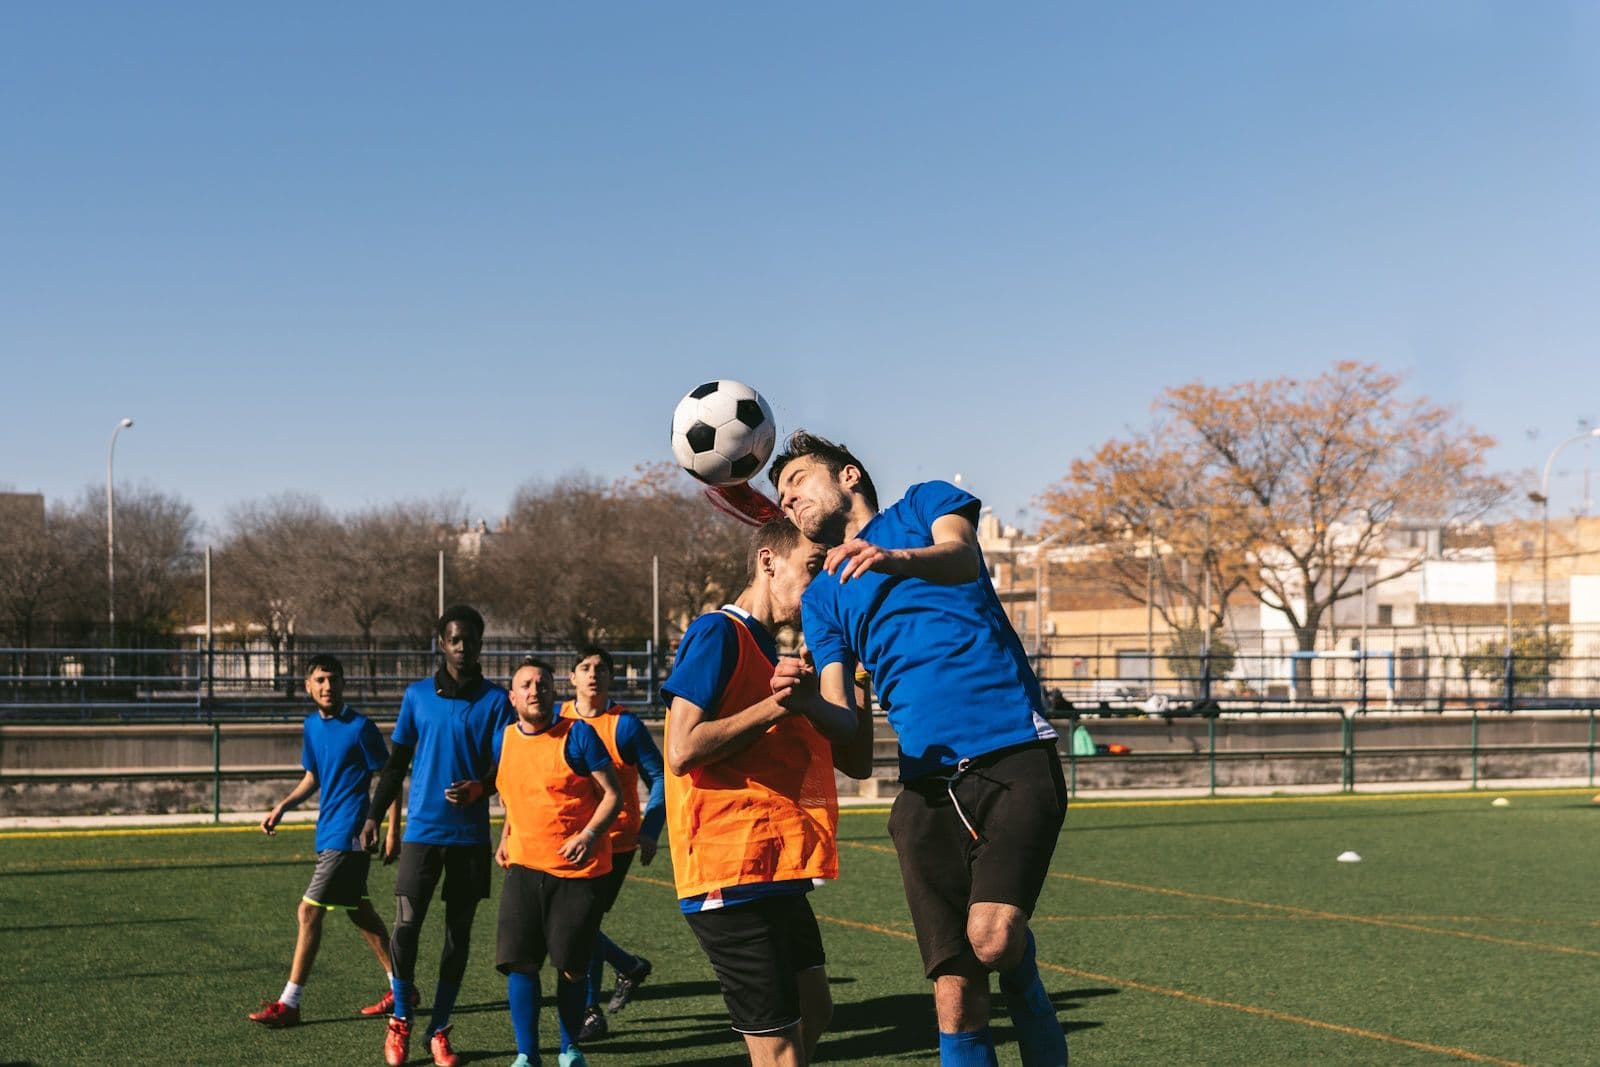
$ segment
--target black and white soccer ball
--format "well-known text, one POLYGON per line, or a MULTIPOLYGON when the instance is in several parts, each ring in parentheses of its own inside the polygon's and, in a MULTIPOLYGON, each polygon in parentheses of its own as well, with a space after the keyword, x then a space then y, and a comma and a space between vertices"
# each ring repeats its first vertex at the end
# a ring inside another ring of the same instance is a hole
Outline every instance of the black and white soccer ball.
POLYGON ((769 459, 776 442, 776 426, 770 406, 756 390, 736 380, 720 379, 699 385, 678 403, 672 418, 671 445, 676 462, 693 476, 709 485, 724 486, 745 482, 758 473, 769 459))

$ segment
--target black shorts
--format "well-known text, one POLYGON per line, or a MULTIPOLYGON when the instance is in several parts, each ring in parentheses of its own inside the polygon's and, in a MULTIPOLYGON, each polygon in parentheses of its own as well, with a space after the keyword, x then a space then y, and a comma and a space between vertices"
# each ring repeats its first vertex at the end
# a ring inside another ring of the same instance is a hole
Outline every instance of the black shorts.
POLYGON ((717 975, 735 1032, 754 1035, 775 1033, 796 1024, 801 1016, 797 973, 825 965, 825 956, 819 930, 806 893, 794 893, 761 898, 732 906, 685 915, 717 975))
POLYGON ((442 897, 447 903, 453 900, 464 902, 485 899, 490 896, 492 858, 489 845, 436 845, 403 841, 397 865, 395 894, 419 902, 430 901, 442 875, 444 882, 442 897))
POLYGON ((594 879, 601 913, 609 912, 615 903, 627 873, 635 856, 635 851, 612 853, 612 869, 606 874, 594 879))
POLYGON ((561 878, 539 870, 513 864, 508 868, 502 889, 497 928, 496 966, 502 974, 539 971, 547 955, 558 971, 587 974, 603 910, 598 907, 597 878, 561 878))
POLYGON ((353 910, 369 899, 367 885, 371 857, 365 852, 331 850, 318 851, 316 865, 310 882, 302 898, 304 902, 329 910, 339 909, 353 910))
POLYGON ((927 976, 933 977, 943 966, 960 957, 973 959, 966 933, 967 913, 972 903, 991 902, 1014 905, 1031 916, 1046 877, 1067 806, 1066 789, 1054 740, 1001 750, 972 760, 954 784, 955 805, 942 777, 930 776, 909 783, 893 804, 888 827, 898 855, 906 896, 927 976), (979 836, 975 840, 962 819, 963 813, 979 836))

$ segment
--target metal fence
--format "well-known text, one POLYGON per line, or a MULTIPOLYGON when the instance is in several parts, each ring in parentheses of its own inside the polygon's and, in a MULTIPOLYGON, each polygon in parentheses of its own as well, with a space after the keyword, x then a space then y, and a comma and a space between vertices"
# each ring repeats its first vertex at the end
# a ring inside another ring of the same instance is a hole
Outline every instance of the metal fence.
MULTIPOLYGON (((407 684, 434 674, 439 662, 433 649, 377 649, 306 643, 291 651, 262 648, 208 650, 199 639, 188 647, 115 649, 53 648, 0 648, 0 721, 111 719, 299 718, 307 711, 303 682, 306 665, 314 654, 333 654, 344 664, 346 700, 382 717, 396 713, 407 684)), ((648 641, 643 648, 609 650, 616 664, 611 697, 636 712, 654 713, 660 665, 654 647, 648 641)), ((576 649, 533 649, 505 642, 489 641, 480 655, 485 676, 505 683, 523 656, 533 655, 552 664, 560 681, 576 661, 576 649)))

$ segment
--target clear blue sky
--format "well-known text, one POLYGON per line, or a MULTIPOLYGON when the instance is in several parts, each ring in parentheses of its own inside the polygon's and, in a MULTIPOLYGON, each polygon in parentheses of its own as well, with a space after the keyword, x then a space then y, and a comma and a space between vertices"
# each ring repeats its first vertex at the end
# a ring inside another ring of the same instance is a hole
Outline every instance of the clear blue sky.
MULTIPOLYGON (((1099 443, 1147 420, 1151 399, 1167 384, 1314 374, 1341 357, 1380 363, 1499 439, 1497 468, 1538 468, 1554 443, 1600 413, 1600 9, 1586 3, 901 4, 9 4, 0 6, 0 397, 0 484, 63 498, 103 479, 107 440, 120 416, 139 420, 117 443, 117 477, 180 493, 213 523, 234 503, 294 488, 340 508, 454 492, 493 522, 521 483, 583 469, 607 479, 667 456, 668 417, 679 395, 706 377, 740 377, 764 392, 785 431, 800 425, 846 441, 866 459, 884 493, 957 472, 1007 520, 1030 526, 1029 501, 1099 443)), ((1556 507, 1577 504, 1584 450, 1573 446, 1557 468, 1556 507)))

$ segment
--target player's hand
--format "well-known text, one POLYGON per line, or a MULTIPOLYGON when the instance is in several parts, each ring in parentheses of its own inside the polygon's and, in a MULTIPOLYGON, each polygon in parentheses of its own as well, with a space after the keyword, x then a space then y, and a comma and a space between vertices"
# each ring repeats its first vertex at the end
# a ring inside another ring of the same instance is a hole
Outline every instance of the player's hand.
POLYGON ((824 570, 831 574, 836 574, 841 584, 873 570, 892 574, 896 557, 889 551, 859 538, 854 538, 831 549, 824 559, 824 570))
POLYGON ((450 803, 458 805, 470 805, 483 797, 484 789, 482 782, 475 780, 461 780, 452 783, 445 791, 445 797, 450 803))
POLYGON ((400 854, 400 835, 397 827, 392 826, 385 838, 379 854, 382 864, 386 866, 393 864, 400 854))
POLYGON ((495 862, 503 869, 508 869, 510 865, 509 852, 506 840, 503 837, 498 844, 495 854, 495 862))
POLYGON ((597 835, 586 829, 570 837, 558 848, 558 853, 569 862, 575 864, 581 864, 589 855, 594 841, 597 835))
POLYGON ((372 852, 377 848, 379 834, 379 828, 376 821, 369 818, 364 823, 359 833, 358 844, 363 851, 372 852))
POLYGON ((640 864, 648 867, 652 862, 657 851, 658 845, 656 840, 642 836, 637 840, 637 848, 640 864))
POLYGON ((276 827, 281 820, 283 813, 281 808, 275 807, 261 820, 260 827, 264 834, 271 836, 275 835, 276 827))
POLYGON ((818 695, 816 670, 798 657, 787 656, 780 659, 774 670, 771 681, 773 693, 779 704, 791 711, 797 710, 818 695))

